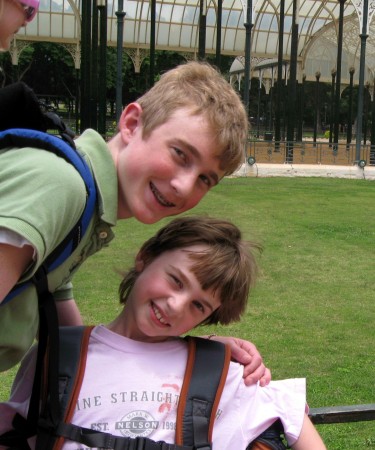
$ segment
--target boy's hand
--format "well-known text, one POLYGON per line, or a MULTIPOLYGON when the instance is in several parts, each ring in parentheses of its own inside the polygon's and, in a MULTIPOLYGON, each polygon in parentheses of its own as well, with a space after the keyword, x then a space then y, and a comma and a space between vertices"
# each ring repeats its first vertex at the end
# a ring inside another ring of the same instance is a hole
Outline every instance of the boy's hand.
POLYGON ((265 367, 262 358, 255 345, 250 342, 238 338, 217 336, 211 336, 210 339, 221 342, 230 346, 232 354, 232 359, 244 365, 244 373, 243 377, 246 385, 250 385, 259 381, 261 387, 268 385, 271 380, 271 373, 269 369, 265 367))

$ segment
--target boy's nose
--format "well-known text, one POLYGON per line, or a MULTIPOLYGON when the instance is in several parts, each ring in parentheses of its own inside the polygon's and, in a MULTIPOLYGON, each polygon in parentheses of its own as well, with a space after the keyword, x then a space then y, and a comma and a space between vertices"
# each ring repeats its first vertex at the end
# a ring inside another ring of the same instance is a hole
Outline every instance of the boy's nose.
POLYGON ((180 314, 182 314, 185 308, 186 300, 182 294, 176 294, 168 297, 167 305, 168 305, 169 314, 172 316, 180 314))
POLYGON ((192 192, 195 186, 196 182, 196 176, 194 173, 190 172, 190 173, 179 174, 172 180, 171 184, 173 188, 179 196, 189 196, 192 192))

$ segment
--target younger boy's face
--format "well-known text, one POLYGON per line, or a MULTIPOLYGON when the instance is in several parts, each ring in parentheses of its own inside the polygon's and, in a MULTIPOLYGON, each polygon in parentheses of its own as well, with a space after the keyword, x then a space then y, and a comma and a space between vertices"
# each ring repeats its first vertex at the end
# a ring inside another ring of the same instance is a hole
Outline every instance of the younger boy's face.
MULTIPOLYGON (((225 174, 219 167, 219 160, 215 155, 217 151, 217 146, 206 119, 201 116, 192 116, 188 109, 181 109, 176 111, 168 121, 152 131, 146 140, 142 136, 142 126, 140 116, 138 125, 134 126, 135 121, 130 122, 126 133, 121 132, 125 146, 119 153, 117 161, 117 168, 119 180, 119 218, 134 217, 144 223, 154 223, 165 217, 179 214, 194 207, 211 188, 216 185, 225 174)), ((129 114, 135 115, 138 111, 129 109, 129 114)))
POLYGON ((203 290, 191 269, 192 261, 189 257, 189 252, 198 252, 204 250, 204 246, 194 246, 186 248, 168 251, 163 253, 144 268, 141 260, 138 277, 127 301, 123 316, 125 323, 126 336, 136 340, 151 342, 162 341, 169 337, 180 336, 195 327, 207 318, 220 306, 221 302, 218 293, 211 290, 203 290))

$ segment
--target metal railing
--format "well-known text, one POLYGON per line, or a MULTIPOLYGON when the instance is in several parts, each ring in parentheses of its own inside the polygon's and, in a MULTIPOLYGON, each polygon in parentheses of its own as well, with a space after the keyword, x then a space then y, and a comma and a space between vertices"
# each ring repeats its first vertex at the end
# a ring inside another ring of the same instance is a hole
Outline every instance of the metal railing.
POLYGON ((270 140, 260 140, 248 139, 246 151, 249 164, 258 163, 285 164, 285 163, 304 164, 352 165, 357 164, 361 161, 365 165, 375 165, 375 147, 369 144, 361 145, 359 161, 356 158, 356 145, 344 143, 314 142, 310 141, 292 142, 283 141, 277 142, 270 140))

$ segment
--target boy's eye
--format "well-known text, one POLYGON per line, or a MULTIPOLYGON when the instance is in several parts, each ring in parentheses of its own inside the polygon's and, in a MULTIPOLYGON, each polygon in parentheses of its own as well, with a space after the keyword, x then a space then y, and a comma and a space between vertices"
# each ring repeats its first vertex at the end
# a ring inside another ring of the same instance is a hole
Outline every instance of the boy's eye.
POLYGON ((174 284, 180 289, 184 286, 183 285, 181 281, 175 276, 171 274, 170 276, 174 284))
POLYGON ((200 311, 204 313, 205 310, 204 307, 201 302, 200 302, 196 300, 196 301, 193 302, 194 306, 200 311))
POLYGON ((187 162, 187 157, 185 153, 181 150, 178 148, 174 148, 174 150, 177 156, 185 163, 187 162))
POLYGON ((200 178, 203 183, 208 187, 210 188, 212 185, 210 178, 205 175, 201 175, 200 178))

